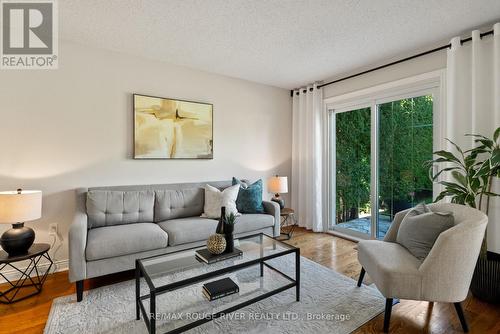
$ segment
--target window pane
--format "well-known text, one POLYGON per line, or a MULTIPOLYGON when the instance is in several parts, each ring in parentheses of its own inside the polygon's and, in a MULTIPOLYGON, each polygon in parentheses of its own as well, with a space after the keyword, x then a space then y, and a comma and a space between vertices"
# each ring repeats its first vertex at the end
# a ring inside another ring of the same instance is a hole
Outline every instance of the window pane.
POLYGON ((361 109, 338 113, 335 114, 335 127, 336 135, 335 139, 336 159, 335 187, 336 197, 335 223, 337 227, 346 228, 352 231, 368 234, 370 234, 371 228, 370 185, 371 130, 370 107, 361 109))
POLYGON ((379 115, 379 160, 378 164, 379 172, 379 211, 377 217, 377 238, 383 238, 387 231, 394 216, 398 212, 411 207, 421 202, 432 202, 432 183, 429 178, 427 168, 422 164, 426 161, 432 159, 433 143, 433 99, 431 94, 414 98, 404 99, 378 105, 379 115))

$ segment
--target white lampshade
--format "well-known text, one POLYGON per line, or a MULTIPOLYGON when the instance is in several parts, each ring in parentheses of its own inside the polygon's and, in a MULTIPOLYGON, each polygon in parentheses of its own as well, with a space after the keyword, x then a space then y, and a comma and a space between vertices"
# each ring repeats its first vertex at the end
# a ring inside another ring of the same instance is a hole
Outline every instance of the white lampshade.
POLYGON ((42 192, 37 190, 23 190, 19 192, 15 191, 10 191, 0 192, 0 223, 11 224, 35 220, 41 218, 42 196, 42 192))
POLYGON ((274 176, 270 178, 269 178, 267 183, 268 191, 272 193, 287 193, 288 191, 288 184, 287 177, 279 176, 274 176))

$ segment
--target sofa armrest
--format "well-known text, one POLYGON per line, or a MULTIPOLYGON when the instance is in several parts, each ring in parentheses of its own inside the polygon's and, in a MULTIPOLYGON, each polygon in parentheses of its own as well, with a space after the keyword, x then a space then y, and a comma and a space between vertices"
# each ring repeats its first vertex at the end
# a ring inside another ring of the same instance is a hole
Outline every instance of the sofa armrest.
POLYGON ((270 201, 263 201, 264 210, 266 214, 269 214, 274 216, 274 237, 276 237, 280 236, 280 228, 281 224, 280 215, 280 207, 278 203, 270 201))
POLYGON ((439 235, 430 252, 424 260, 419 269, 423 274, 422 283, 425 290, 422 291, 424 300, 443 302, 462 302, 467 296, 475 268, 479 255, 487 224, 486 221, 475 225, 470 224, 466 221, 462 221, 457 225, 443 232, 439 235))
POLYGON ((86 277, 86 266, 85 253, 87 238, 87 214, 77 212, 73 222, 69 230, 69 278, 71 282, 79 281, 86 277))
POLYGON ((84 208, 85 206, 86 190, 77 190, 77 206, 75 215, 69 230, 69 236, 68 241, 69 245, 69 280, 73 282, 82 280, 86 278, 86 261, 85 254, 87 239, 88 224, 87 226, 88 219, 84 208))
POLYGON ((397 213, 394 217, 393 221, 391 224, 389 229, 386 234, 384 238, 384 241, 391 242, 396 242, 396 240, 399 228, 402 221, 405 216, 411 209, 406 209, 408 210, 401 211, 397 213))

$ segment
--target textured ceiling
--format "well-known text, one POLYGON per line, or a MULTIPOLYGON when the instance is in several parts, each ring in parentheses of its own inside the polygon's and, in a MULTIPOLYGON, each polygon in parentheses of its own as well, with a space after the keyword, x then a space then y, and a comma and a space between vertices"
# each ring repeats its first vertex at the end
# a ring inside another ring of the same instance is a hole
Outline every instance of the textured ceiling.
POLYGON ((61 0, 59 4, 61 38, 83 44, 164 61, 193 68, 285 88, 291 88, 344 73, 431 45, 500 18, 500 0, 268 0, 61 0))

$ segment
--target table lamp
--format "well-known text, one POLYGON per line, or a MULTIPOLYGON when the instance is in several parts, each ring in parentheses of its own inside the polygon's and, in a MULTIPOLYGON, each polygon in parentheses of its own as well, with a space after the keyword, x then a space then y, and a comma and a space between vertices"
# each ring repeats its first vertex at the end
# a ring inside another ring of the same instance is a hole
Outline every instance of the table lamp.
POLYGON ((288 191, 288 186, 287 177, 280 176, 276 175, 276 176, 269 178, 267 184, 269 193, 270 192, 275 193, 275 195, 271 200, 278 203, 279 204, 281 209, 285 208, 285 203, 283 199, 280 197, 280 193, 287 193, 288 191))
POLYGON ((41 217, 42 195, 42 191, 32 190, 25 190, 19 189, 16 191, 8 191, 0 192, 0 223, 7 224, 12 224, 12 228, 3 233, 0 239, 0 244, 5 251, 11 256, 25 254, 34 242, 35 236, 33 229, 24 226, 24 222, 38 219, 41 217))

